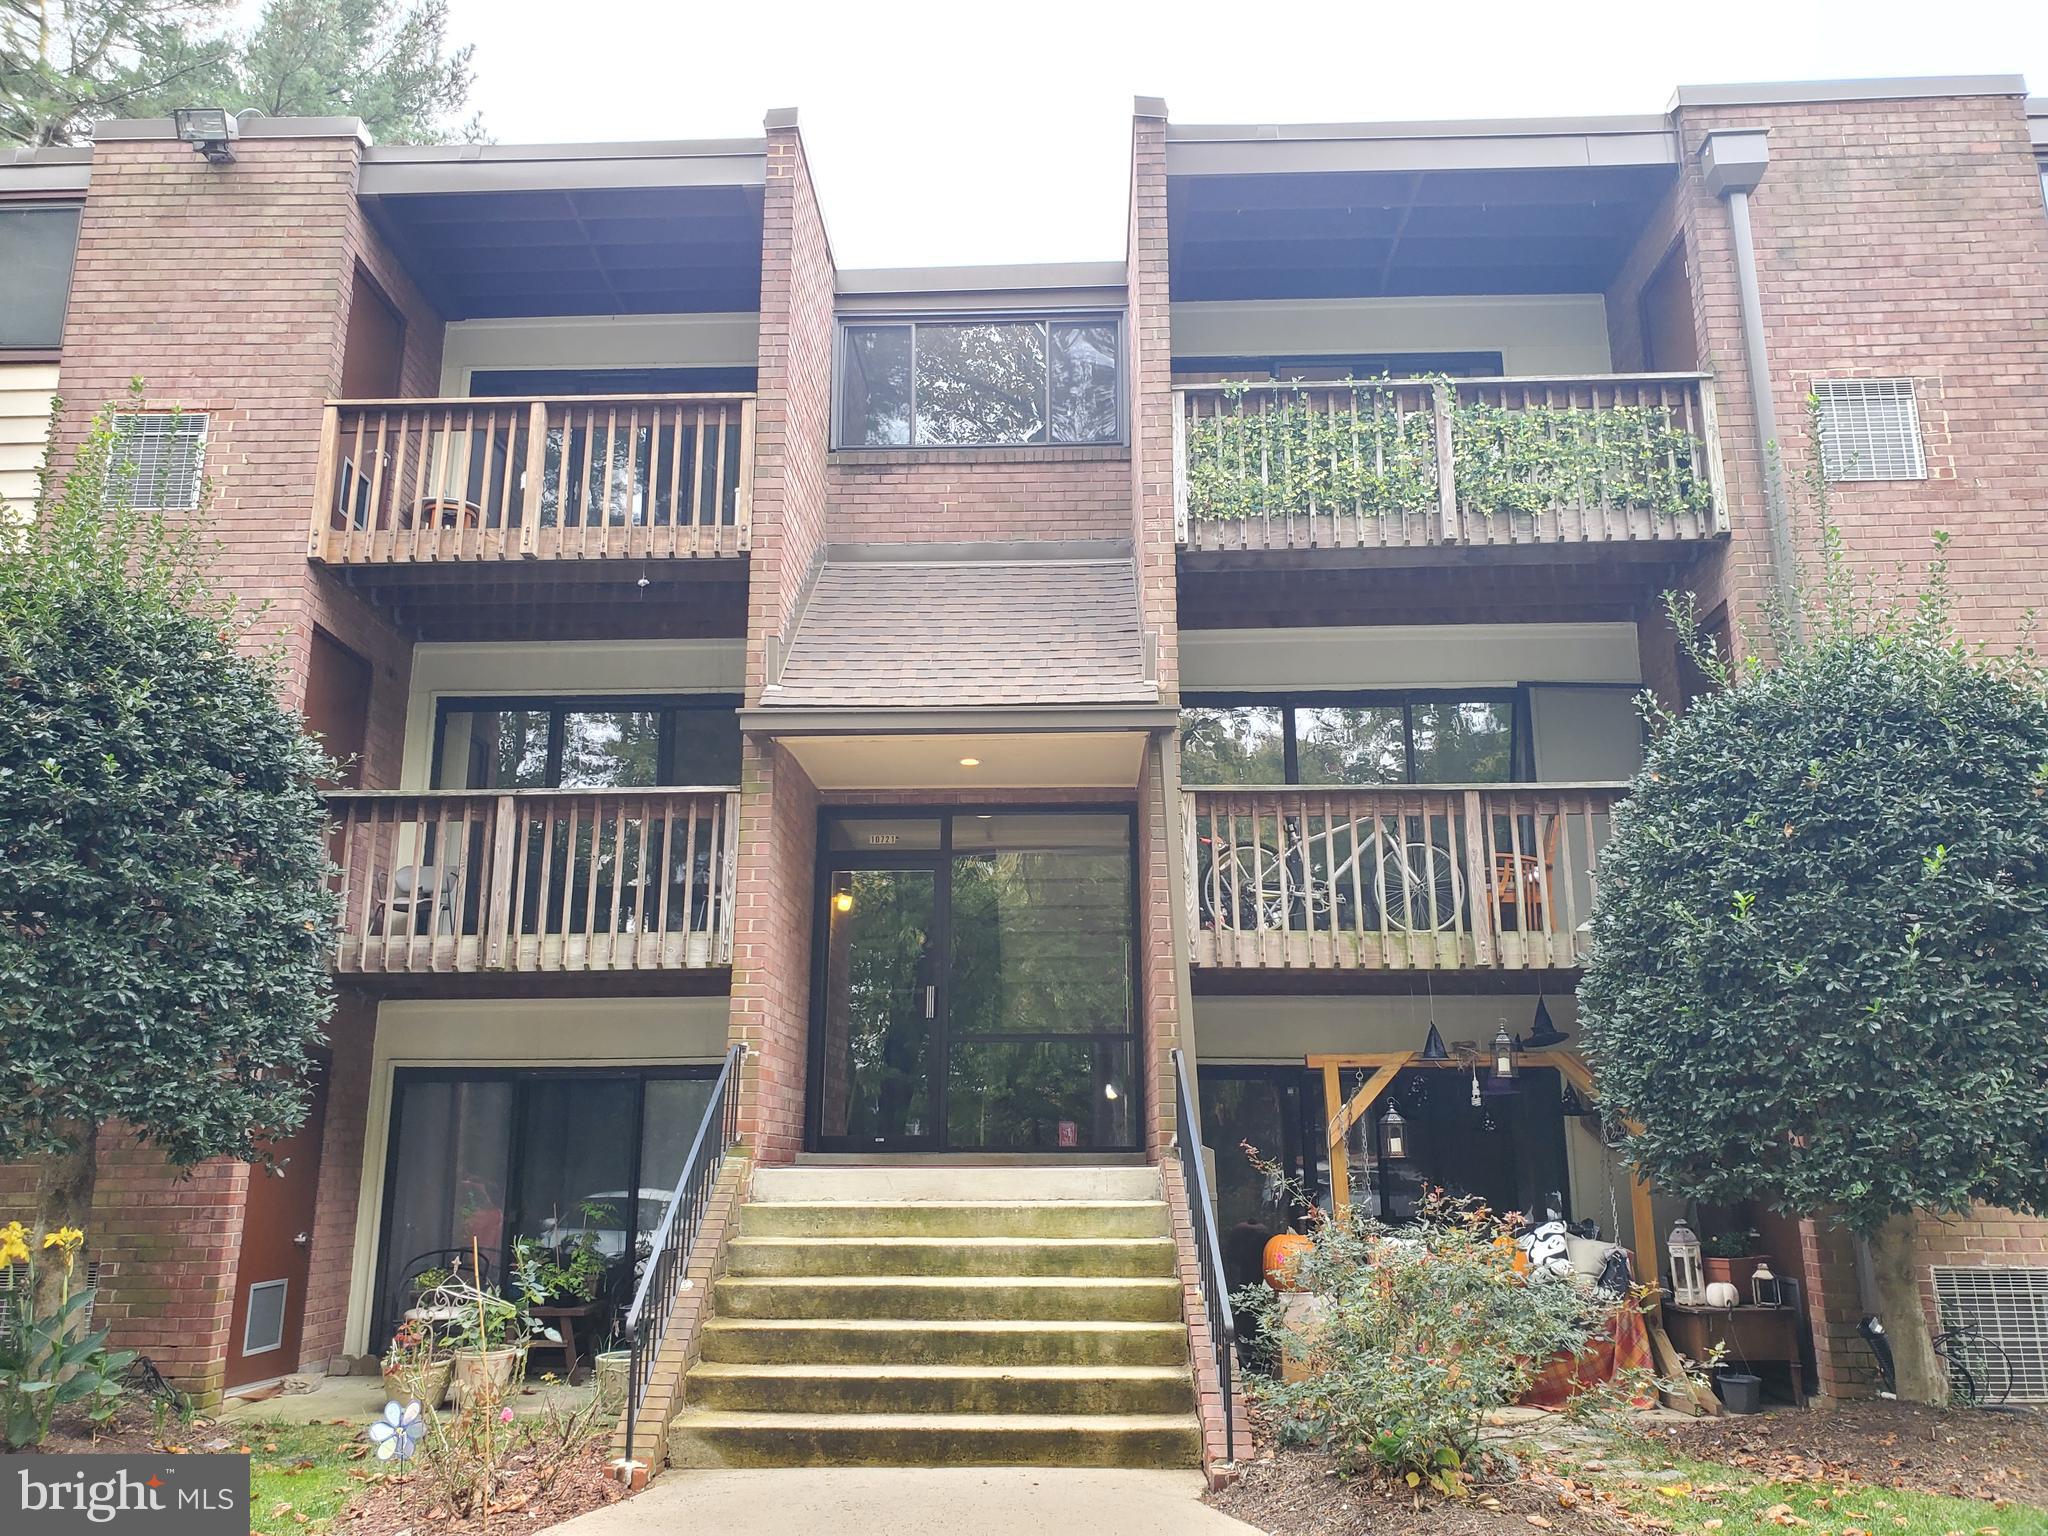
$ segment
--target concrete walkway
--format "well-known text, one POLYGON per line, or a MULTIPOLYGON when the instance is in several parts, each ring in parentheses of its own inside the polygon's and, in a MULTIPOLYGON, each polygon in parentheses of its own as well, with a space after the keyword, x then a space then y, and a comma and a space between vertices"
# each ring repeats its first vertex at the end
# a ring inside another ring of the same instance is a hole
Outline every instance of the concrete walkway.
POLYGON ((1257 1529, 1202 1505, 1199 1472, 999 1467, 995 1468, 794 1469, 666 1472, 642 1494, 555 1527, 561 1536, 836 1536, 1057 1536, 1071 1531, 1105 1536, 1256 1536, 1257 1529))

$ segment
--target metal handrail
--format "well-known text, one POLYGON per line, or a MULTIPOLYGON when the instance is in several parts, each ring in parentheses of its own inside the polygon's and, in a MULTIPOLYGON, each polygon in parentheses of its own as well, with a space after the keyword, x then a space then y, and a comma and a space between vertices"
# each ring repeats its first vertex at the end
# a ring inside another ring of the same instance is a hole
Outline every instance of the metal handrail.
POLYGON ((745 1045, 732 1045, 715 1084, 662 1221, 651 1240, 650 1252, 626 1318, 625 1329, 631 1344, 625 1415, 624 1459, 632 1464, 638 1413, 644 1399, 652 1368, 702 1223, 709 1196, 730 1147, 737 1141, 739 1097, 736 1088, 745 1045))
POLYGON ((1170 1052, 1175 1077, 1176 1097, 1176 1138, 1197 1252, 1201 1290, 1205 1301, 1220 1390, 1227 1462, 1235 1462, 1234 1392, 1232 1371, 1236 1344, 1235 1328, 1215 1225, 1214 1206, 1196 1120, 1196 1101, 1188 1079, 1183 1052, 1177 1047, 1170 1052))

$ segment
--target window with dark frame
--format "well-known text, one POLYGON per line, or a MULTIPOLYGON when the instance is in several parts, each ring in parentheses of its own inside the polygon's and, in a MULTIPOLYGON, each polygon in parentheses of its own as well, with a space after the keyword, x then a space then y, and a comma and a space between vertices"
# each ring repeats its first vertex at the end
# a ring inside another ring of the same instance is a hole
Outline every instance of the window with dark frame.
POLYGON ((471 789, 727 786, 740 782, 740 742, 736 697, 724 695, 654 696, 644 697, 442 699, 437 715, 432 779, 434 788, 471 789))
POLYGON ((844 321, 841 327, 835 442, 841 448, 1062 446, 1116 443, 1122 432, 1120 317, 1099 313, 1044 316, 844 321))
POLYGON ((1523 689, 1280 695, 1191 695, 1181 711, 1181 780, 1191 786, 1304 784, 1345 785, 1513 782, 1528 775, 1531 734, 1523 689))
POLYGON ((0 206, 0 291, 0 356, 8 349, 54 350, 60 347, 72 275, 80 218, 78 205, 0 206))

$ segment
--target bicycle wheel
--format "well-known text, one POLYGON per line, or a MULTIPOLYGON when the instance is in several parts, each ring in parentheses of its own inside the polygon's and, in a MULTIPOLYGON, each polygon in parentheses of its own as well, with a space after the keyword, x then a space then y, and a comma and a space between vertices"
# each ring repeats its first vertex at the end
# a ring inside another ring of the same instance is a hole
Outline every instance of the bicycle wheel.
POLYGON ((1388 847, 1381 859, 1381 887, 1385 892, 1385 922, 1394 930, 1414 932, 1444 931, 1458 924, 1462 902, 1462 882, 1449 848, 1417 841, 1388 847))
POLYGON ((1965 1407, 1999 1407, 2008 1400, 2012 1387, 2012 1368, 2004 1350, 1970 1328, 1958 1326, 1936 1335, 1933 1340, 1934 1351, 1947 1367, 1951 1401, 1965 1407))

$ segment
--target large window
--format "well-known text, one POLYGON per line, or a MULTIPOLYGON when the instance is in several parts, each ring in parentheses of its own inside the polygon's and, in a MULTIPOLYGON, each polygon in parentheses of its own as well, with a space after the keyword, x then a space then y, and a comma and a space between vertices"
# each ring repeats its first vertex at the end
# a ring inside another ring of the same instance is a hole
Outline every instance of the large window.
POLYGON ((0 208, 0 348, 56 349, 61 343, 79 224, 79 212, 76 206, 0 208))
POLYGON ((444 701, 439 715, 434 787, 464 789, 562 788, 577 789, 666 786, 730 786, 740 781, 740 737, 734 698, 716 697, 625 699, 468 699, 444 701))
POLYGON ((1121 432, 1120 327, 1114 315, 1072 317, 963 319, 847 323, 841 330, 837 443, 844 448, 1066 445, 1114 443, 1121 432))
POLYGON ((1457 784, 1508 782, 1528 775, 1525 712, 1514 690, 1461 693, 1307 695, 1276 700, 1233 696, 1197 698, 1181 712, 1181 778, 1188 785, 1364 785, 1390 783, 1457 784))
POLYGON ((467 1258, 473 1242, 488 1280, 502 1284, 517 1239, 560 1247, 590 1239, 607 1267, 600 1300, 615 1308, 627 1302, 647 1238, 659 1224, 706 1106, 714 1067, 576 1071, 401 1069, 395 1077, 377 1296, 379 1344, 413 1300, 418 1275, 467 1258))

